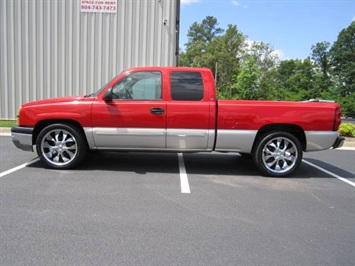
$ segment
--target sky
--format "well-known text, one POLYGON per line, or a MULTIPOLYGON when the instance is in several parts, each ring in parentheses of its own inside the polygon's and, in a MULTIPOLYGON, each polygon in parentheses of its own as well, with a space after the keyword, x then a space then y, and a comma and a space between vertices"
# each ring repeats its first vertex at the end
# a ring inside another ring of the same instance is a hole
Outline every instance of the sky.
POLYGON ((236 25, 239 31, 248 36, 246 40, 269 43, 281 59, 306 59, 311 53, 311 47, 319 42, 327 41, 332 45, 336 41, 340 31, 348 27, 355 18, 355 0, 240 0, 181 0, 180 21, 180 46, 183 50, 187 41, 187 33, 191 25, 195 22, 201 23, 203 19, 209 16, 215 17, 218 21, 220 27, 226 30, 229 24, 236 25))

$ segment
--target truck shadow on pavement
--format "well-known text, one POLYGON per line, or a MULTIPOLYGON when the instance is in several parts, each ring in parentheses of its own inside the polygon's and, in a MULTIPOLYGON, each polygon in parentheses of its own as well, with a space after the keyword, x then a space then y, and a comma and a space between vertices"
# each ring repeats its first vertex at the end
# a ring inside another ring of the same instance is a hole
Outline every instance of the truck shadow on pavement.
MULTIPOLYGON (((316 165, 334 174, 344 178, 355 178, 355 174, 344 170, 338 167, 328 163, 324 162, 320 160, 309 158, 306 159, 306 161, 316 165)), ((326 173, 319 170, 316 171, 320 171, 322 173, 322 177, 324 177, 324 175, 331 176, 326 173)), ((313 167, 309 166, 310 167, 314 169, 313 167)), ((305 165, 304 163, 301 165, 305 165)), ((354 170, 355 172, 355 168, 354 166, 354 170)))
MULTIPOLYGON (((90 170, 131 172, 143 175, 151 173, 160 173, 179 174, 179 166, 177 153, 143 152, 96 152, 88 155, 84 161, 79 166, 69 171, 90 171, 90 170)), ((237 153, 186 153, 183 155, 186 171, 188 175, 241 176, 262 176, 261 173, 254 164, 251 158, 241 156, 237 153)), ((301 163, 301 165, 295 173, 287 178, 333 178, 332 176, 305 163, 301 163)), ((319 160, 306 158, 306 160, 323 168, 335 174, 345 178, 354 178, 354 174, 346 171, 335 166, 319 160)), ((48 168, 41 162, 36 162, 27 167, 33 168, 48 168)), ((274 178, 272 177, 265 177, 266 178, 274 178)))

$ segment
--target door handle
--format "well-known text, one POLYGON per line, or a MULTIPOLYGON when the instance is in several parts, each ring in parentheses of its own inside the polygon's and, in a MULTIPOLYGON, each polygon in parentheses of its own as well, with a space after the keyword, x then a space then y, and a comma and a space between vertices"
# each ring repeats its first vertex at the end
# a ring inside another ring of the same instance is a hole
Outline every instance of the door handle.
POLYGON ((164 108, 153 108, 155 107, 151 108, 151 113, 154 114, 164 114, 164 108))

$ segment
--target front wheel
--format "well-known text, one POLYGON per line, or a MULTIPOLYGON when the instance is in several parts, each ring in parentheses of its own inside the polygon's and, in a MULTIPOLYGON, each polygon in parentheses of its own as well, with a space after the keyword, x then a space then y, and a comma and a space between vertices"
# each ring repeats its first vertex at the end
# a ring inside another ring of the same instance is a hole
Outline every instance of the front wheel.
POLYGON ((72 168, 82 161, 85 156, 87 148, 85 140, 79 128, 70 126, 65 124, 54 124, 46 127, 42 130, 38 136, 36 143, 36 147, 37 153, 41 160, 45 163, 51 168, 64 169, 72 168))
POLYGON ((302 158, 302 147, 300 141, 293 135, 289 133, 285 132, 272 132, 262 136, 259 140, 256 146, 255 152, 253 154, 253 159, 256 166, 265 174, 269 176, 280 177, 287 176, 294 172, 299 166, 301 162, 302 158))

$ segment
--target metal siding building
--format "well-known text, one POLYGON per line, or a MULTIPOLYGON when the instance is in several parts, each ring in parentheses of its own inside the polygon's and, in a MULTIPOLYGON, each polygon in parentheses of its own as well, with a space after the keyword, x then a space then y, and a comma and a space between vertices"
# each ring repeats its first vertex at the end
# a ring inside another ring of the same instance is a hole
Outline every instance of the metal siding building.
POLYGON ((16 119, 17 110, 22 103, 46 98, 87 94, 97 90, 105 83, 126 68, 138 66, 172 66, 177 65, 180 0, 117 0, 117 13, 91 13, 81 12, 81 0, 0 0, 0 76, 1 96, 0 119, 16 119))

